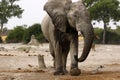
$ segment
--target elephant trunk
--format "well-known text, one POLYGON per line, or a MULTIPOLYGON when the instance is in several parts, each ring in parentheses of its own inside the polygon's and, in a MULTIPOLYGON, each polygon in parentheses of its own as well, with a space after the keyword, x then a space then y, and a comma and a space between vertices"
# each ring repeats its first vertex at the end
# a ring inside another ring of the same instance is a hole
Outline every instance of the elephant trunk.
POLYGON ((83 33, 84 41, 84 47, 80 58, 78 58, 78 62, 84 62, 82 61, 86 60, 87 57, 91 49, 92 44, 94 39, 94 31, 92 25, 88 27, 87 30, 83 30, 82 35, 83 33))

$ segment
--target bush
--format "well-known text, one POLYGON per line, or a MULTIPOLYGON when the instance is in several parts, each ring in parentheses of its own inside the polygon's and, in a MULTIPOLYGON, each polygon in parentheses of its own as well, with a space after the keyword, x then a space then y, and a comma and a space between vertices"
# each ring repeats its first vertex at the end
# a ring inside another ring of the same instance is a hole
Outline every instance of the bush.
POLYGON ((22 42, 26 44, 27 43, 30 41, 30 37, 31 37, 29 33, 29 30, 27 29, 26 28, 23 36, 22 41, 22 42))
POLYGON ((46 42, 46 40, 43 34, 41 32, 41 34, 36 37, 36 38, 38 41, 44 43, 42 42, 46 42))
POLYGON ((35 35, 36 39, 40 42, 43 42, 44 41, 44 37, 41 30, 41 25, 39 24, 35 24, 31 26, 27 29, 26 29, 23 37, 23 41, 24 43, 28 43, 30 40, 32 35, 35 35))
POLYGON ((103 29, 99 28, 94 28, 95 34, 95 35, 99 37, 99 39, 94 38, 96 39, 94 40, 96 44, 97 42, 98 44, 102 43, 102 39, 103 29))
POLYGON ((119 36, 120 34, 120 26, 117 26, 116 30, 115 31, 119 36))
POLYGON ((16 27, 12 30, 10 32, 6 40, 7 43, 17 43, 22 42, 23 35, 25 31, 25 28, 22 26, 18 26, 16 27))
POLYGON ((106 39, 107 43, 108 44, 120 44, 120 35, 115 32, 115 30, 108 30, 107 33, 107 41, 106 39))
MULTIPOLYGON (((116 27, 118 28, 114 30, 115 29, 108 28, 107 33, 106 40, 107 44, 120 44, 120 27, 116 27)), ((94 28, 95 33, 98 37, 99 36, 100 39, 99 40, 95 39, 95 43, 101 44, 102 43, 103 29, 98 28, 94 28)))
POLYGON ((36 39, 40 42, 46 41, 45 40, 45 39, 42 33, 41 29, 41 25, 39 24, 35 24, 31 26, 27 28, 26 28, 22 26, 18 26, 16 27, 12 30, 10 32, 6 40, 6 42, 11 43, 20 43, 18 42, 28 43, 30 40, 32 35, 35 35, 36 39))

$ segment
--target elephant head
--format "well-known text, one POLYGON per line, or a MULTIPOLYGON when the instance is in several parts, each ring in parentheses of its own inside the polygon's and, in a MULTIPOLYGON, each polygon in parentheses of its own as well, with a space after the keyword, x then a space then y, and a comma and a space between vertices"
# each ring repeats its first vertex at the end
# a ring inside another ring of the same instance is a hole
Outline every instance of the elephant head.
POLYGON ((67 17, 68 21, 71 26, 71 27, 75 28, 78 32, 79 33, 81 33, 83 35, 84 39, 84 46, 82 54, 80 58, 79 59, 75 58, 80 62, 84 61, 87 57, 91 48, 92 42, 93 44, 94 34, 94 30, 92 26, 89 13, 82 1, 78 1, 78 2, 73 3, 70 5, 70 9, 67 15, 67 17))
POLYGON ((71 0, 47 0, 49 1, 45 4, 44 9, 44 11, 45 9, 51 18, 54 25, 56 29, 60 30, 62 32, 66 32, 67 27, 69 26, 67 26, 69 23, 70 27, 79 32, 83 35, 84 39, 84 46, 82 54, 80 58, 76 58, 75 56, 76 60, 78 60, 80 62, 84 61, 87 57, 91 48, 92 43, 94 38, 94 32, 93 28, 91 24, 89 13, 86 8, 82 1, 79 1, 74 3, 73 4, 71 0))

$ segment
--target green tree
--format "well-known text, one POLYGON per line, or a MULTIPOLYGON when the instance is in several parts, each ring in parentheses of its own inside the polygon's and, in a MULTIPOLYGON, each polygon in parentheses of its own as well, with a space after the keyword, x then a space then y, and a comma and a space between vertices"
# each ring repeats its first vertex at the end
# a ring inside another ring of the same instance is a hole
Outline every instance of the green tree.
MULTIPOLYGON (((117 29, 112 29, 109 27, 107 31, 108 35, 107 33, 106 39, 108 44, 120 44, 120 27, 117 27, 117 29), (112 38, 111 39, 111 37, 112 37, 112 38)), ((94 28, 95 33, 98 37, 99 35, 99 39, 95 39, 95 42, 101 44, 102 42, 102 38, 103 30, 105 29, 98 28, 94 28)))
POLYGON ((17 1, 20 1, 18 0, 1 0, 0 3, 0 21, 1 27, 0 31, 2 32, 3 28, 3 25, 8 22, 8 18, 9 19, 12 17, 16 17, 21 18, 21 14, 22 14, 24 10, 20 8, 20 6, 14 3, 17 1))
POLYGON ((117 34, 120 35, 120 26, 117 26, 116 31, 117 34))
POLYGON ((23 36, 25 32, 25 29, 27 29, 22 26, 18 26, 16 27, 11 31, 10 32, 6 40, 8 43, 17 43, 22 42, 23 36))
POLYGON ((99 28, 94 28, 95 35, 99 37, 99 39, 94 38, 96 39, 94 39, 95 41, 95 43, 99 43, 100 44, 102 40, 102 37, 103 29, 99 28))
POLYGON ((35 35, 36 39, 40 42, 43 42, 45 38, 44 37, 41 30, 41 25, 39 24, 34 24, 31 26, 27 28, 29 29, 26 29, 23 37, 23 43, 28 43, 29 42, 32 35, 35 35))
POLYGON ((102 43, 104 43, 105 45, 106 41, 107 29, 107 24, 109 24, 110 20, 117 21, 119 21, 120 19, 120 8, 119 4, 120 2, 117 0, 85 0, 85 3, 88 8, 89 12, 90 10, 90 15, 92 20, 97 20, 99 23, 99 21, 103 21, 104 25, 103 38, 102 43))

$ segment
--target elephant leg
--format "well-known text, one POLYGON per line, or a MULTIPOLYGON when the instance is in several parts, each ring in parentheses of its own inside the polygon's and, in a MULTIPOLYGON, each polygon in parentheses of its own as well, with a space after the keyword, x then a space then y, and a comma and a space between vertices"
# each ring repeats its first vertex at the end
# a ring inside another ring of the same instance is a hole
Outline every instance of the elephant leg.
POLYGON ((55 51, 55 62, 56 72, 55 70, 54 75, 64 75, 63 67, 62 58, 62 48, 59 42, 59 41, 56 42, 55 51))
POLYGON ((68 55, 64 53, 63 52, 62 59, 63 65, 63 69, 64 73, 68 73, 68 71, 66 69, 67 57, 68 55))
POLYGON ((81 71, 80 73, 80 69, 78 69, 78 63, 75 58, 76 57, 78 57, 78 37, 76 36, 74 36, 71 41, 70 45, 70 49, 71 59, 71 67, 70 74, 74 76, 80 75, 81 71))
POLYGON ((54 49, 52 44, 50 42, 49 47, 51 56, 52 54, 53 60, 53 66, 55 69, 55 54, 54 49))
POLYGON ((69 51, 70 47, 68 46, 67 45, 65 49, 63 49, 62 59, 63 65, 63 69, 64 73, 68 73, 67 69, 66 68, 67 58, 69 51))

